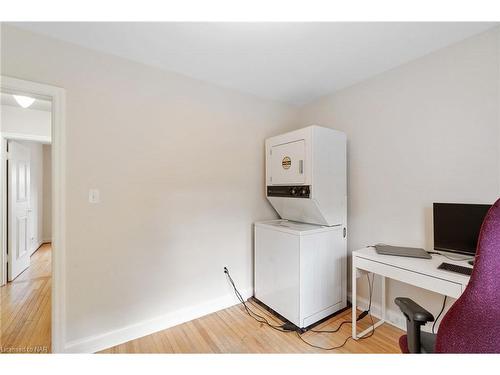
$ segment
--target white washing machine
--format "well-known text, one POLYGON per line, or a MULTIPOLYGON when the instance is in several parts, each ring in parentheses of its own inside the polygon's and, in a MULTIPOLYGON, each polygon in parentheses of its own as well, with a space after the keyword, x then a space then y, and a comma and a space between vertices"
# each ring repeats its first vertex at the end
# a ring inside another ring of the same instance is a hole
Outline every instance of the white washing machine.
POLYGON ((283 220, 275 220, 255 223, 255 298, 300 328, 304 328, 346 307, 346 243, 342 226, 322 226, 283 220))

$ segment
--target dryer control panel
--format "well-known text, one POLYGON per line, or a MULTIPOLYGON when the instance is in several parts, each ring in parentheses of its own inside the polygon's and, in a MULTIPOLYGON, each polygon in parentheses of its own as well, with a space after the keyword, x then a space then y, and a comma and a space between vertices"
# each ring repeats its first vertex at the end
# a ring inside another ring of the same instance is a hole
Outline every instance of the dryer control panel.
POLYGON ((311 190, 309 185, 303 185, 299 186, 267 186, 267 197, 280 197, 301 198, 310 198, 310 192, 311 190))

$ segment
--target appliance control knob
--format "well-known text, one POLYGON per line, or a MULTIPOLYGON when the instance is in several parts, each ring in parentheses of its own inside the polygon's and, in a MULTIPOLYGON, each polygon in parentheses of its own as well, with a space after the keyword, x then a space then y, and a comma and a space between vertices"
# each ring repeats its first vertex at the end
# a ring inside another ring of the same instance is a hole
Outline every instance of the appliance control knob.
POLYGON ((297 193, 297 192, 296 188, 292 188, 290 192, 292 196, 293 195, 296 195, 297 193))
POLYGON ((307 189, 303 188, 302 188, 300 192, 300 194, 304 196, 305 195, 307 194, 307 189))

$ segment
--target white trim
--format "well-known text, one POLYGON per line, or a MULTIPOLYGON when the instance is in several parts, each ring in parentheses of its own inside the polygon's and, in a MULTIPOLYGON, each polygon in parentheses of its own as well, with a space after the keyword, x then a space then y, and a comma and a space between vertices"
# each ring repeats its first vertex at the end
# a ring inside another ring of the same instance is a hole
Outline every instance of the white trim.
MULTIPOLYGON (((52 229, 52 294, 51 303, 52 321, 51 325, 52 329, 52 352, 62 352, 65 346, 66 309, 65 251, 66 247, 65 208, 66 197, 65 180, 66 141, 65 128, 65 90, 57 87, 14 78, 0 75, 0 91, 12 94, 28 94, 35 97, 52 100, 52 197, 52 216, 53 220, 52 229)), ((5 220, 4 213, 0 217, 2 230, 0 234, 0 244, 5 245, 5 220)), ((5 186, 2 182, 2 208, 5 203, 5 186)), ((2 262, 5 262, 4 256, 5 246, 2 246, 2 262)), ((5 153, 1 151, 0 156, 4 159, 5 153)))
MULTIPOLYGON (((386 313, 385 322, 391 325, 404 331, 406 331, 406 327, 403 314, 399 310, 397 311, 393 309, 386 309, 386 313)), ((374 318, 381 319, 382 315, 382 309, 380 303, 372 299, 371 313, 374 318)), ((357 308, 361 310, 365 310, 368 308, 369 302, 368 298, 361 297, 358 295, 356 299, 357 308)), ((348 292, 348 299, 351 303, 352 300, 351 296, 351 292, 348 292)))
MULTIPOLYGON (((6 284, 7 280, 7 258, 6 254, 7 244, 7 227, 6 218, 4 219, 5 214, 1 208, 0 213, 0 287, 6 284)), ((6 151, 7 142, 4 138, 0 137, 0 208, 6 207, 7 203, 7 197, 6 190, 7 192, 6 163, 7 158, 6 151)))
MULTIPOLYGON (((403 314, 399 309, 386 309, 386 314, 385 323, 387 323, 406 332, 406 319, 403 314)), ((372 300, 372 316, 378 319, 381 319, 381 307, 379 302, 372 300)), ((357 307, 361 310, 365 310, 368 308, 369 302, 367 298, 361 297, 358 294, 357 299, 357 307)), ((432 326, 433 322, 429 322, 425 325, 421 327, 422 331, 428 332, 432 332, 432 326)), ((447 304, 446 308, 441 317, 439 322, 437 323, 436 328, 439 329, 439 325, 443 316, 444 316, 452 304, 447 304)), ((348 300, 351 301, 351 294, 352 293, 348 292, 348 300)), ((358 332, 358 336, 360 335, 358 332)))
POLYGON ((51 144, 51 137, 47 136, 34 135, 30 134, 20 133, 16 133, 2 132, 1 135, 3 138, 11 140, 32 141, 39 142, 45 144, 51 144))
MULTIPOLYGON (((218 298, 187 308, 180 309, 152 319, 147 320, 105 333, 74 341, 68 342, 64 351, 68 353, 93 353, 160 331, 201 317, 235 305, 240 303, 233 294, 228 294, 225 296, 218 298)), ((250 298, 253 294, 253 290, 247 289, 241 292, 244 299, 250 298)))
POLYGON ((44 241, 40 239, 33 247, 31 251, 30 257, 31 256, 44 244, 44 241))

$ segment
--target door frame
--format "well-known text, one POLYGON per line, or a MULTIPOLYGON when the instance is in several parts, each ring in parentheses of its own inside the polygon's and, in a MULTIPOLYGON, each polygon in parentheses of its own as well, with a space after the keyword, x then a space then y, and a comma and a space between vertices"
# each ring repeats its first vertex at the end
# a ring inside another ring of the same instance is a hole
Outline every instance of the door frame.
MULTIPOLYGON (((65 207, 66 195, 65 180, 66 147, 65 98, 65 90, 57 87, 0 75, 0 91, 5 93, 27 95, 42 99, 48 99, 52 101, 51 131, 52 159, 52 279, 51 302, 51 334, 52 352, 63 352, 66 338, 66 311, 65 307, 66 297, 65 251, 66 241, 66 211, 65 207)), ((6 160, 6 139, 3 134, 0 140, 0 174, 1 178, 0 235, 0 286, 6 282, 6 251, 7 247, 6 234, 7 220, 6 216, 7 188, 5 174, 6 160)))

